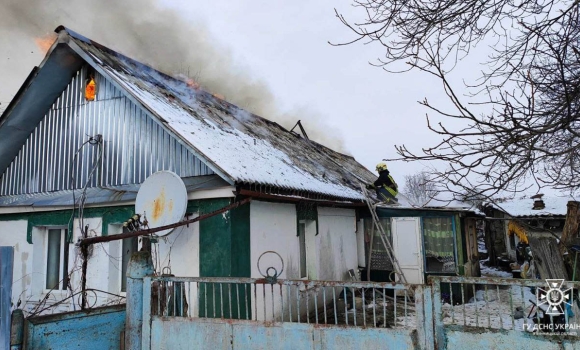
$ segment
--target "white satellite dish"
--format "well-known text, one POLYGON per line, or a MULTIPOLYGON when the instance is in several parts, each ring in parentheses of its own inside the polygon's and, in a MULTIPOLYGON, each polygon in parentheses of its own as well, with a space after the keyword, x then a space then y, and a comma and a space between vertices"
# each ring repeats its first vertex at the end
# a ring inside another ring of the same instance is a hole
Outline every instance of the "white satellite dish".
MULTIPOLYGON (((179 222, 183 219, 187 206, 187 191, 184 183, 178 175, 170 171, 160 171, 153 174, 146 179, 141 186, 136 197, 135 210, 136 214, 145 215, 148 222, 149 228, 155 228, 179 222)), ((170 233, 174 229, 168 229, 155 233, 159 236, 164 236, 170 233)))

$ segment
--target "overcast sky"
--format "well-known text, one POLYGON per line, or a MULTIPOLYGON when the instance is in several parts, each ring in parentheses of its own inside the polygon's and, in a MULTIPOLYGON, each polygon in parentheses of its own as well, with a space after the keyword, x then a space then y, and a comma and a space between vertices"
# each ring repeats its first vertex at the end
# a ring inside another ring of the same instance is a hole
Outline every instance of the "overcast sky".
MULTIPOLYGON (((320 120, 317 127, 319 133, 327 133, 343 141, 344 150, 372 171, 380 159, 396 157, 394 145, 405 144, 418 151, 423 147, 431 146, 440 139, 427 129, 425 115, 428 111, 416 102, 428 96, 430 102, 444 101, 438 81, 418 72, 390 74, 368 64, 383 53, 379 46, 357 44, 344 47, 333 47, 327 43, 351 40, 353 34, 334 16, 335 7, 348 18, 356 18, 362 14, 347 0, 290 1, 272 0, 234 1, 219 0, 205 1, 164 0, 161 4, 176 11, 193 26, 203 28, 208 41, 233 57, 236 68, 269 87, 276 105, 282 110, 300 115, 304 110, 304 125, 309 132, 308 116, 318 115, 320 120)), ((8 103, 33 67, 41 62, 43 57, 31 37, 21 33, 13 35, 4 28, 0 34, 0 76, 4 78, 0 90, 0 102, 4 105, 8 103)), ((389 168, 397 181, 403 184, 403 175, 418 172, 430 164, 391 162, 389 168)), ((46 29, 37 28, 38 36, 53 31, 57 24, 62 24, 88 36, 92 34, 85 31, 78 24, 58 23, 62 18, 46 21, 55 24, 46 29)), ((122 52, 118 42, 100 42, 122 52)), ((98 36, 98 29, 86 29, 98 36)), ((108 23, 100 23, 104 29, 108 23)))

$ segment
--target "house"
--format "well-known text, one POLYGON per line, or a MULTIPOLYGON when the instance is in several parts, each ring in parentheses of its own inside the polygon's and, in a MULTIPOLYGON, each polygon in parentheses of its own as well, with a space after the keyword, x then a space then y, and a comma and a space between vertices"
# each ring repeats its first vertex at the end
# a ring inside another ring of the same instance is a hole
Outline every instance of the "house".
MULTIPOLYGON (((405 196, 400 194, 398 205, 381 205, 377 207, 377 214, 384 230, 391 240, 395 256, 409 283, 424 283, 428 275, 480 277, 477 242, 476 221, 482 219, 482 214, 470 204, 455 201, 431 200, 423 206, 412 205, 405 196)), ((367 213, 363 215, 364 234, 359 234, 359 266, 364 266, 362 277, 377 281, 389 281, 398 278, 392 274, 393 267, 388 258, 384 245, 378 236, 378 232, 372 228, 372 220, 367 213)))
MULTIPOLYGON (((276 123, 249 113, 180 79, 169 76, 61 26, 56 29, 58 37, 39 66, 32 71, 0 119, 0 246, 14 246, 14 265, 13 304, 20 302, 29 315, 78 309, 83 262, 76 244, 81 237, 108 235, 123 232, 123 223, 134 214, 134 202, 141 183, 153 173, 163 170, 173 171, 184 181, 188 194, 187 217, 202 215, 248 197, 253 199, 249 204, 191 225, 178 228, 154 244, 153 255, 156 271, 182 276, 259 277, 258 257, 267 250, 281 254, 285 268, 280 278, 300 279, 343 280, 348 278, 348 271, 358 267, 357 232, 363 229, 356 210, 365 206, 358 184, 372 182, 376 177, 350 156, 342 154, 288 131, 276 123)), ((123 301, 126 285, 124 278, 129 258, 143 244, 138 238, 92 245, 88 253, 86 283, 90 307, 123 301)), ((271 266, 281 271, 281 262, 272 255, 262 260, 262 271, 271 266)))
POLYGON ((490 264, 507 266, 510 262, 521 261, 517 248, 519 242, 528 245, 531 236, 538 238, 557 238, 561 236, 566 218, 568 202, 575 200, 569 197, 546 196, 539 194, 532 196, 524 196, 512 199, 486 203, 484 209, 488 218, 486 226, 486 244, 490 253, 490 264))

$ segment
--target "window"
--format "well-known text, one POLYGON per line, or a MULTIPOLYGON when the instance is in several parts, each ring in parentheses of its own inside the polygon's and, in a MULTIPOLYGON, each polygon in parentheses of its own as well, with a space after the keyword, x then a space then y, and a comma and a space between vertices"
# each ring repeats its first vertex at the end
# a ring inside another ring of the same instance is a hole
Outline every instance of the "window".
POLYGON ((66 290, 68 283, 68 272, 69 244, 67 238, 68 229, 48 229, 46 241, 47 250, 46 253, 46 279, 45 288, 49 290, 66 290))
POLYGON ((300 278, 308 278, 307 273, 306 250, 306 225, 304 222, 300 222, 298 226, 299 245, 300 253, 300 278))
POLYGON ((424 218, 423 223, 424 241, 426 261, 426 272, 455 272, 455 246, 453 220, 451 217, 436 217, 434 218, 424 218))
POLYGON ((316 250, 316 241, 315 237, 316 233, 316 221, 312 220, 300 220, 298 223, 299 260, 299 278, 304 279, 316 279, 318 270, 316 250))
MULTIPOLYGON (((381 238, 379 230, 375 228, 372 218, 365 218, 364 221, 365 238, 368 244, 372 244, 372 251, 370 267, 373 270, 392 271, 393 269, 392 263, 388 257, 387 251, 381 238)), ((380 218, 379 222, 388 238, 390 243, 392 244, 391 228, 391 218, 380 218)), ((367 249, 367 258, 369 253, 367 249)))
POLYGON ((122 239, 121 274, 121 292, 126 292, 126 283, 127 279, 126 276, 128 264, 130 260, 133 253, 138 251, 138 237, 134 237, 130 238, 122 239))

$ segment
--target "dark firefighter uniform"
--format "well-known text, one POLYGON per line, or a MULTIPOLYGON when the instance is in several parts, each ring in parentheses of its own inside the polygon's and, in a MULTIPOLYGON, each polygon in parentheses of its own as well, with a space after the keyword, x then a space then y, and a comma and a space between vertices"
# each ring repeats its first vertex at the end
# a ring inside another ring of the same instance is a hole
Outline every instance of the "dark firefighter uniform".
POLYGON ((396 197, 398 193, 398 187, 396 183, 390 174, 385 163, 379 163, 376 168, 376 169, 379 174, 378 178, 372 185, 368 185, 367 188, 376 190, 377 196, 379 200, 387 202, 397 202, 396 197))

